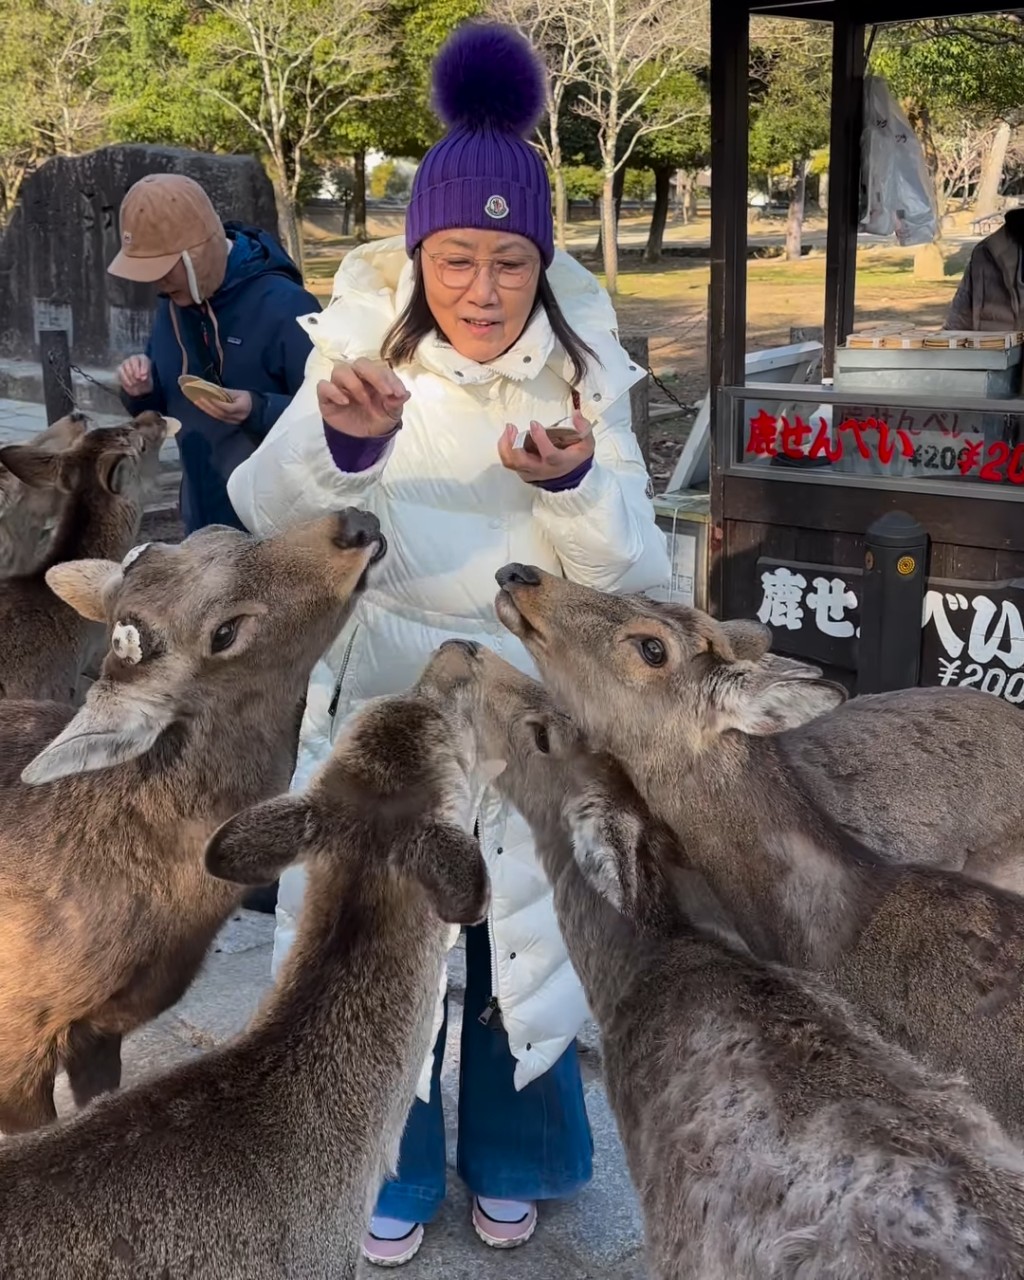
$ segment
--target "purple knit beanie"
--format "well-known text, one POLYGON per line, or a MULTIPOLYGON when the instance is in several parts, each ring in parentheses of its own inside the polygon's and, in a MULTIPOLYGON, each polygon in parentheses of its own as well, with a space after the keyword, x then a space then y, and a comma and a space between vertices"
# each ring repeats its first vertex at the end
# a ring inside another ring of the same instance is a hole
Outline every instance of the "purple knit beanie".
POLYGON ((553 260, 554 244, 550 186, 544 164, 528 140, 544 107, 546 71, 531 44, 514 29, 503 25, 469 23, 458 29, 441 48, 433 68, 433 108, 449 129, 445 137, 430 149, 417 169, 406 219, 406 243, 410 256, 425 237, 437 231, 458 228, 508 231, 528 238, 539 248, 545 267, 553 260))

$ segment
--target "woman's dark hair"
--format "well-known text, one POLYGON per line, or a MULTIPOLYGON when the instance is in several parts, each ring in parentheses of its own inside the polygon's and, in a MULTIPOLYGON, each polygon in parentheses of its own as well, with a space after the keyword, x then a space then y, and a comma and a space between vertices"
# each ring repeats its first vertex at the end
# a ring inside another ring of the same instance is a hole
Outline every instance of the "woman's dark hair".
MULTIPOLYGON (((440 332, 427 300, 422 268, 421 252, 418 247, 413 254, 414 274, 414 285, 412 294, 406 308, 386 334, 382 344, 381 358, 392 365, 397 366, 411 362, 422 339, 429 334, 440 332)), ((534 304, 527 320, 527 325, 541 306, 545 311, 554 334, 568 356, 573 366, 573 387, 578 386, 588 371, 587 357, 599 363, 596 353, 575 333, 566 320, 548 282, 546 273, 542 268, 534 304)))

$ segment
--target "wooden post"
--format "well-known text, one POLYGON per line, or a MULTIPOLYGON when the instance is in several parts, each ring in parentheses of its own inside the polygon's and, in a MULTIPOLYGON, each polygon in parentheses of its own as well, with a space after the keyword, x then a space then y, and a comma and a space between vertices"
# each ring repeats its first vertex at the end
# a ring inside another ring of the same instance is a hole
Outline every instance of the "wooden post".
POLYGON ((71 413, 75 406, 72 391, 72 378, 68 336, 65 330, 41 330, 40 335, 40 349, 47 425, 51 424, 71 413))
POLYGON ((853 328, 858 234, 865 57, 865 24, 850 17, 851 6, 836 6, 838 12, 833 22, 833 42, 830 153, 826 263, 823 369, 823 377, 832 377, 836 347, 845 340, 853 328))
MULTIPOLYGON (((645 375, 643 379, 633 386, 630 393, 632 421, 633 430, 641 449, 645 464, 650 467, 649 376, 645 375)), ((620 338, 623 347, 631 358, 632 363, 645 370, 649 367, 649 343, 646 335, 625 335, 620 338)))

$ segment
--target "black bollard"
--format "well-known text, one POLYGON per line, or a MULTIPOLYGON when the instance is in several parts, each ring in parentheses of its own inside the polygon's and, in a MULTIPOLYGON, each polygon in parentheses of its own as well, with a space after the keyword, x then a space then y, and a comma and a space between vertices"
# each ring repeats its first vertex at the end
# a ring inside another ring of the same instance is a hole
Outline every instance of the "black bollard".
POLYGON ((923 526, 911 515, 894 510, 874 521, 865 534, 864 572, 861 589, 857 693, 874 693, 917 686, 920 674, 923 605, 925 589, 928 536, 923 526))

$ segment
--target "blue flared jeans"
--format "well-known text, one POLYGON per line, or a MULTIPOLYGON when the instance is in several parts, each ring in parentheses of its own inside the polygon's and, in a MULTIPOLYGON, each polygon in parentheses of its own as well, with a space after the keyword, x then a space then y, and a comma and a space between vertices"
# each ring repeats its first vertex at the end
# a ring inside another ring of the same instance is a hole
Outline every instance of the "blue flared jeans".
MULTIPOLYGON (((486 925, 466 929, 467 976, 461 1041, 457 1172, 473 1194, 490 1198, 533 1201, 567 1198, 580 1190, 592 1177, 593 1146, 575 1044, 542 1076, 517 1093, 513 1083, 515 1063, 499 1015, 484 1025, 479 1019, 491 1000, 490 944, 486 925)), ((436 1045, 429 1103, 415 1100, 401 1143, 398 1178, 383 1185, 376 1214, 410 1222, 430 1223, 444 1199, 446 1187, 446 1140, 440 1081, 447 1031, 447 1007, 436 1045)))

